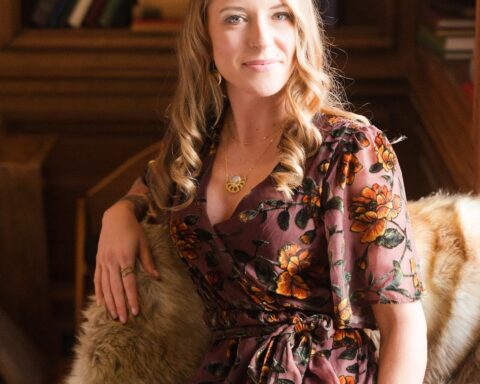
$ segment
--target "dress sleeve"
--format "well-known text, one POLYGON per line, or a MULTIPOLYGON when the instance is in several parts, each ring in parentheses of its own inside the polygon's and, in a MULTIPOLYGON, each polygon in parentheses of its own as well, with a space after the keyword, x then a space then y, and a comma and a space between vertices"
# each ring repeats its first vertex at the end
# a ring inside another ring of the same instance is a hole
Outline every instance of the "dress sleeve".
POLYGON ((371 306, 375 303, 399 303, 410 302, 420 299, 424 291, 419 268, 419 258, 417 254, 407 211, 402 173, 395 152, 383 132, 373 125, 367 126, 353 123, 337 130, 331 138, 334 146, 322 188, 325 203, 324 218, 325 231, 327 239, 331 286, 333 298, 335 321, 338 328, 363 327, 377 329, 371 306))

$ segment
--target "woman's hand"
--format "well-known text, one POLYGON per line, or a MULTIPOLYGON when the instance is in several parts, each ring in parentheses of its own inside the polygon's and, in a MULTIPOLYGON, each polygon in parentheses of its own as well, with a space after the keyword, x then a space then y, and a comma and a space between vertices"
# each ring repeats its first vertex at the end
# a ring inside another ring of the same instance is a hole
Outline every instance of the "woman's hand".
POLYGON ((120 200, 104 212, 96 259, 96 266, 94 280, 96 300, 98 305, 105 303, 114 320, 118 317, 123 324, 128 320, 127 304, 133 315, 138 315, 139 309, 136 282, 134 273, 129 273, 122 276, 121 272, 125 267, 135 267, 135 260, 138 254, 143 269, 153 277, 159 279, 159 273, 155 269, 149 250, 147 240, 144 232, 134 213, 134 207, 130 201, 120 200))

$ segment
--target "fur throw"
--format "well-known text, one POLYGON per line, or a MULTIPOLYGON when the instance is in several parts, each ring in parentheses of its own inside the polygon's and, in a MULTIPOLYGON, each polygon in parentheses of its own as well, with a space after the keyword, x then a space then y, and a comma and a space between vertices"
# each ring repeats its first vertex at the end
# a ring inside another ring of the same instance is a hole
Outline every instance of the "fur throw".
POLYGON ((67 384, 131 384, 184 383, 200 363, 203 355, 209 343, 210 332, 202 320, 203 304, 189 275, 188 269, 177 254, 177 251, 170 239, 167 220, 161 216, 161 224, 147 224, 145 220, 142 224, 148 239, 153 260, 158 271, 161 271, 161 280, 157 281, 145 273, 137 263, 136 272, 140 311, 136 317, 130 313, 126 324, 112 320, 104 306, 97 306, 94 295, 88 298, 89 303, 84 313, 86 320, 82 325, 78 336, 72 372, 65 382, 67 384))
MULTIPOLYGON (((202 320, 203 306, 184 265, 177 255, 168 235, 167 222, 157 225, 143 224, 149 240, 154 261, 163 278, 160 282, 150 278, 142 271, 137 271, 137 285, 139 290, 141 314, 136 317, 130 316, 126 325, 110 319, 104 307, 97 307, 92 296, 85 314, 86 319, 79 333, 74 367, 65 384, 156 383, 184 383, 200 363, 209 341, 210 335, 202 320), (185 291, 186 286, 191 287, 191 291, 185 291)), ((427 320, 429 350, 425 384, 464 384, 477 382, 480 375, 480 198, 471 196, 438 194, 409 203, 408 209, 414 232, 416 247, 421 256, 422 272, 427 294, 422 302, 427 320)), ((371 335, 378 344, 379 338, 378 330, 371 335)))

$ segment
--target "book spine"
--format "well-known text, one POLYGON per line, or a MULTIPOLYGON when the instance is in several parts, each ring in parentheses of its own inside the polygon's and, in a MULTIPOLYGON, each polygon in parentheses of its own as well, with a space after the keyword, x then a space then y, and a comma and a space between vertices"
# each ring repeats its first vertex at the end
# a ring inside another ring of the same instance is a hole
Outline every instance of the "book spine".
POLYGON ((424 7, 422 13, 422 20, 429 25, 434 29, 443 29, 447 28, 458 29, 473 29, 475 26, 475 20, 468 18, 463 18, 455 17, 441 13, 433 9, 428 7, 424 7))
POLYGON ((431 0, 430 4, 433 8, 456 15, 470 18, 475 17, 475 0, 466 1, 462 1, 454 0, 456 1, 436 0, 431 0))
POLYGON ((78 0, 69 17, 68 22, 69 25, 74 28, 80 28, 87 13, 87 12, 93 1, 94 0, 78 0))
POLYGON ((59 21, 61 16, 69 2, 69 0, 59 0, 56 4, 52 12, 49 17, 48 24, 49 28, 57 28, 59 25, 59 21))
POLYGON ((39 27, 47 27, 49 20, 50 16, 52 13, 57 2, 57 0, 39 0, 35 9, 32 16, 31 20, 33 24, 39 27))
POLYGON ((94 27, 98 26, 98 22, 107 0, 94 0, 88 12, 83 25, 86 27, 94 27))
POLYGON ((423 35, 425 39, 430 40, 440 47, 444 50, 449 51, 465 51, 472 50, 473 52, 475 41, 475 37, 447 36, 439 36, 435 34, 433 30, 421 24, 419 28, 419 33, 423 35))
POLYGON ((64 9, 59 19, 59 27, 66 28, 64 27, 69 27, 68 23, 68 19, 71 14, 74 7, 76 3, 76 0, 68 0, 67 4, 64 9))
POLYGON ((135 5, 136 0, 123 0, 121 3, 119 8, 115 14, 112 21, 112 27, 123 27, 131 25, 132 21, 132 11, 135 5))
POLYGON ((107 28, 112 26, 114 17, 120 8, 123 0, 109 0, 105 7, 104 11, 103 11, 99 21, 99 25, 104 28, 107 28))

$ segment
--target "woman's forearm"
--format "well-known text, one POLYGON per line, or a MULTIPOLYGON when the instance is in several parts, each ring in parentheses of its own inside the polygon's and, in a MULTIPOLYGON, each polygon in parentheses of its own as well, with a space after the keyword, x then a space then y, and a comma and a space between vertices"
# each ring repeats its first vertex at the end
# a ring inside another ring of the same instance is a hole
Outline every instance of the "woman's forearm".
POLYGON ((423 381, 427 360, 427 344, 426 327, 413 323, 411 324, 400 324, 391 327, 387 333, 381 335, 380 348, 378 384, 421 384, 423 381))
POLYGON ((138 177, 135 181, 126 195, 121 198, 118 203, 122 203, 126 202, 133 211, 138 221, 141 221, 145 216, 148 210, 149 204, 151 198, 150 191, 147 185, 146 185, 141 177, 138 177))

